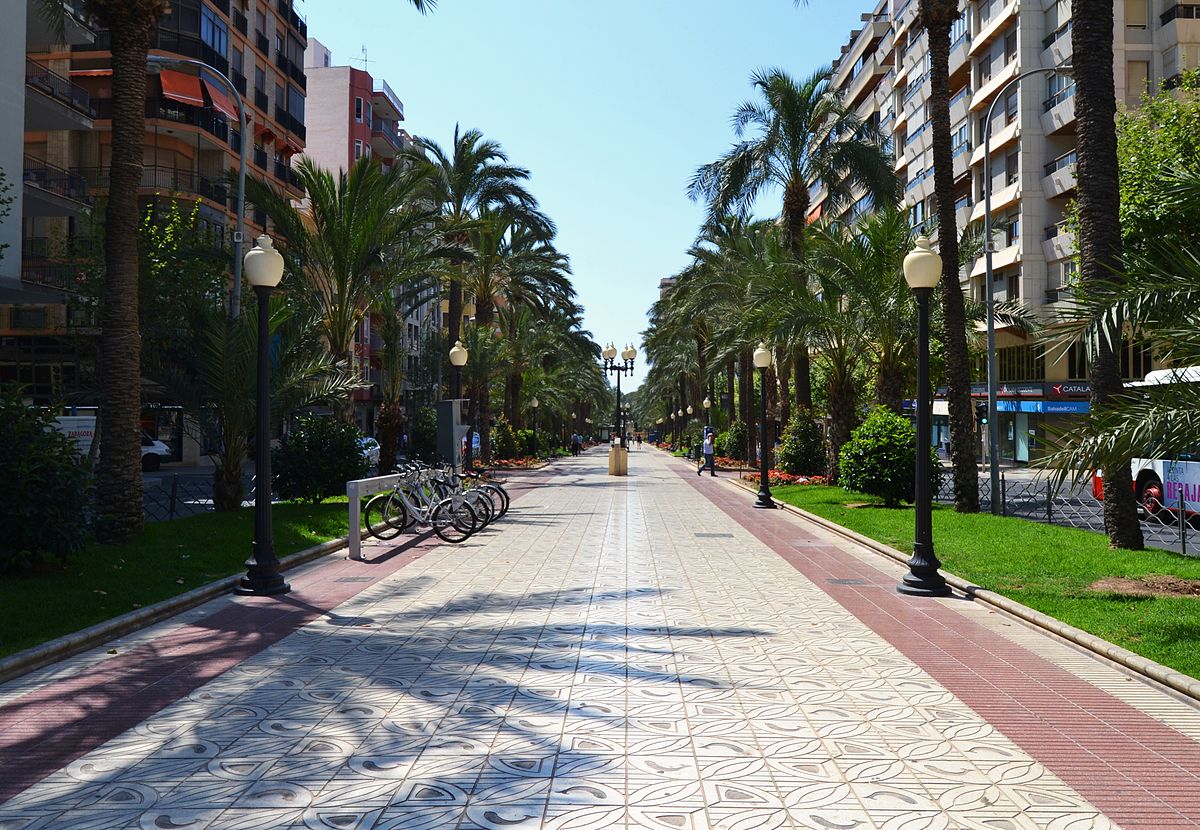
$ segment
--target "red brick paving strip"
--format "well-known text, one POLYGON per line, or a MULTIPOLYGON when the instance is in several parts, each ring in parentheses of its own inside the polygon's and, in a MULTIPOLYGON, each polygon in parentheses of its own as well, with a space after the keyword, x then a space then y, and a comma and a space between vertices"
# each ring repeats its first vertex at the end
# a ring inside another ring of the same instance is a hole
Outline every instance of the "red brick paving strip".
MULTIPOLYGON (((392 549, 396 555, 363 563, 338 558, 289 578, 293 591, 281 598, 247 598, 175 631, 82 670, 79 674, 47 685, 0 707, 0 804, 183 697, 248 658, 279 641, 322 614, 328 612, 438 546, 436 537, 414 543, 412 538, 392 549), (338 578, 350 575, 369 581, 338 582, 338 578)), ((552 471, 520 474, 505 485, 513 500, 530 491, 537 483, 555 478, 552 471)))
POLYGON ((753 497, 703 479, 672 465, 681 477, 996 728, 1123 828, 1171 830, 1200 827, 1200 744, 1054 664, 946 607, 948 601, 906 597, 895 592, 896 579, 847 553, 820 541, 783 512, 752 508, 753 497), (861 585, 830 584, 833 578, 863 580, 861 585))

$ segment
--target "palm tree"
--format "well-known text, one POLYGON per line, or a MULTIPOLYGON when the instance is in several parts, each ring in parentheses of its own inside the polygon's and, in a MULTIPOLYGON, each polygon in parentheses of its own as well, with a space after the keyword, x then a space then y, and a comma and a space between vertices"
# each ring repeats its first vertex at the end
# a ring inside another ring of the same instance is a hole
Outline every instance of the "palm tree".
POLYGON ((444 258, 462 254, 458 247, 443 244, 437 232, 437 212, 420 199, 427 182, 427 171, 400 165, 384 168, 374 159, 361 159, 347 172, 341 170, 336 177, 304 157, 295 170, 308 196, 306 206, 297 206, 287 194, 260 180, 247 180, 247 198, 267 213, 274 225, 288 269, 304 286, 298 297, 313 307, 328 347, 336 359, 350 366, 354 336, 368 310, 403 286, 412 289, 412 281, 424 279, 444 258))
MULTIPOLYGON (((1112 3, 1101 0, 1075 0, 1072 11, 1072 58, 1076 88, 1077 143, 1079 282, 1085 286, 1108 283, 1121 268, 1122 242, 1120 225, 1113 46, 1114 15, 1112 3)), ((1129 455, 1115 452, 1103 460, 1106 479, 1104 511, 1106 529, 1111 546, 1139 550, 1144 544, 1132 486, 1129 455)), ((1123 323, 1120 318, 1103 318, 1101 324, 1110 327, 1103 337, 1093 338, 1093 349, 1089 355, 1093 410, 1101 419, 1123 390, 1118 353, 1123 323)))
MULTIPOLYGON (((833 207, 844 204, 857 192, 865 191, 879 204, 895 203, 900 193, 883 138, 876 129, 851 112, 830 84, 831 68, 825 67, 798 81, 779 68, 755 72, 750 79, 762 100, 744 102, 732 116, 736 135, 741 140, 749 127, 757 130, 755 137, 740 141, 720 158, 698 169, 687 189, 692 199, 706 198, 712 217, 726 216, 736 207, 748 208, 764 189, 774 185, 783 191, 782 221, 785 241, 796 263, 803 263, 803 243, 810 205, 809 187, 821 182, 833 207)), ((795 360, 797 404, 809 408, 812 404, 807 347, 800 345, 796 350, 795 360)))
MULTIPOLYGON (((490 207, 507 206, 511 209, 524 209, 532 216, 536 215, 537 202, 524 186, 529 177, 529 170, 508 163, 508 156, 497 142, 486 139, 478 129, 461 132, 457 123, 449 154, 433 139, 419 136, 415 147, 406 151, 405 157, 414 168, 427 174, 426 197, 440 210, 439 225, 446 238, 465 245, 470 230, 480 211, 490 207)), ((452 343, 460 339, 463 302, 461 264, 448 269, 448 341, 452 343)), ((458 390, 451 390, 451 396, 458 396, 458 390)))
POLYGON ((938 245, 944 266, 940 283, 942 315, 942 345, 947 396, 953 470, 955 506, 959 512, 978 512, 978 475, 974 454, 974 418, 970 392, 970 365, 963 294, 959 276, 958 230, 956 226, 951 127, 949 113, 949 59, 951 27, 959 17, 959 0, 920 0, 919 19, 927 34, 930 63, 930 85, 929 110, 931 123, 935 194, 938 225, 938 245))

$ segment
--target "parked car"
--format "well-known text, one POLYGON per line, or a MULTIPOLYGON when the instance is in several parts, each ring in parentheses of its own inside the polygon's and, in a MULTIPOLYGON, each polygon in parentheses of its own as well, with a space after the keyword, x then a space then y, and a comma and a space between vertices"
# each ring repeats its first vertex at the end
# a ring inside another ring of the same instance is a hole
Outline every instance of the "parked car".
POLYGON ((371 437, 367 436, 358 439, 358 444, 365 460, 373 467, 378 466, 380 459, 380 445, 377 440, 371 437))
POLYGON ((146 472, 152 472, 159 469, 162 462, 170 459, 172 453, 170 449, 164 442, 154 439, 148 434, 143 433, 141 441, 141 456, 142 470, 146 472))

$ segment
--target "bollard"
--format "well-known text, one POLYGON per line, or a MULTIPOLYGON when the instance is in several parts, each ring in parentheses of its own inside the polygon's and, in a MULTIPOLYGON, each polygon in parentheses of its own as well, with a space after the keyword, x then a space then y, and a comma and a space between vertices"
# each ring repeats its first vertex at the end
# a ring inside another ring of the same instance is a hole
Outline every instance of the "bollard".
POLYGON ((1002 512, 1002 516, 1007 516, 1007 507, 1006 484, 1005 474, 1001 472, 1000 477, 1001 493, 1000 493, 1002 512))
POLYGON ((171 519, 175 518, 176 512, 177 497, 178 477, 178 473, 172 475, 172 481, 169 506, 169 518, 171 519))
POLYGON ((1186 537, 1187 519, 1185 505, 1185 487, 1179 485, 1179 526, 1181 550, 1182 555, 1187 555, 1187 541, 1186 537))
POLYGON ((1052 486, 1050 481, 1046 481, 1046 515, 1048 524, 1053 524, 1053 501, 1052 486))

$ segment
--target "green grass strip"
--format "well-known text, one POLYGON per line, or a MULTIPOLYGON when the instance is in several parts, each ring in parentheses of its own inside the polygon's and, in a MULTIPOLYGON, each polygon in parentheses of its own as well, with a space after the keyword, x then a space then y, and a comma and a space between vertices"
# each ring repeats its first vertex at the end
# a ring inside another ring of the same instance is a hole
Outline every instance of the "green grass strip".
MULTIPOLYGON (((229 513, 210 513, 147 525, 137 537, 122 545, 93 544, 65 564, 47 563, 26 572, 8 574, 0 578, 0 658, 241 572, 251 553, 254 523, 253 507, 229 513)), ((272 508, 276 553, 279 558, 347 534, 348 516, 346 499, 316 505, 279 503, 272 508)))
MULTIPOLYGON (((946 571, 1193 677, 1200 677, 1200 597, 1133 596, 1094 590, 1089 586, 1106 577, 1137 579, 1155 574, 1200 580, 1200 560, 1157 549, 1138 551, 1109 549, 1106 537, 1097 533, 987 514, 962 514, 936 505, 933 512, 934 547, 946 571)), ((837 488, 808 485, 773 488, 773 496, 904 552, 911 554, 914 522, 912 507, 888 509, 871 497, 837 488)))

